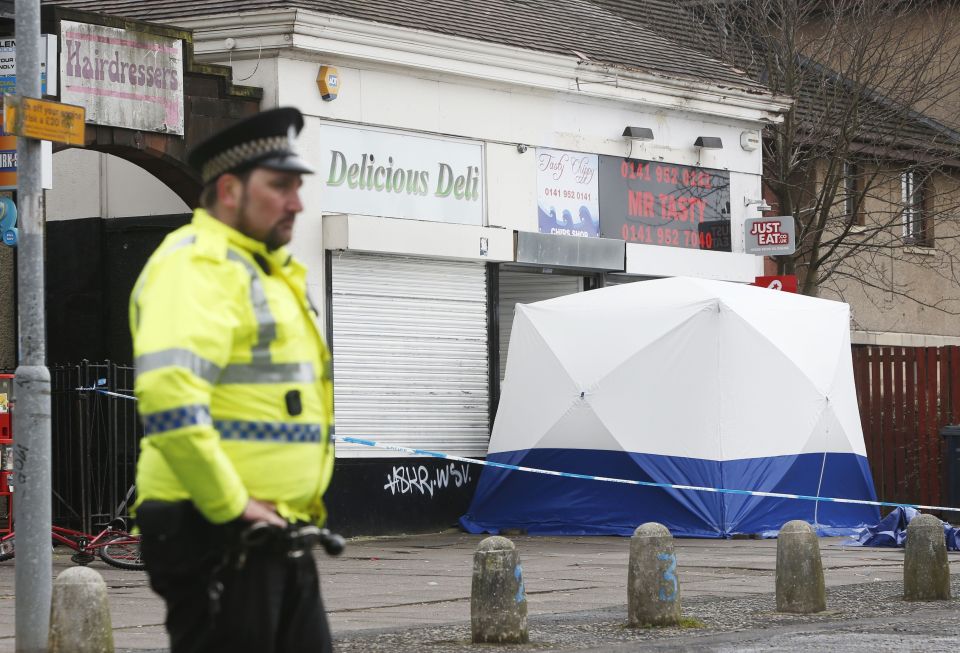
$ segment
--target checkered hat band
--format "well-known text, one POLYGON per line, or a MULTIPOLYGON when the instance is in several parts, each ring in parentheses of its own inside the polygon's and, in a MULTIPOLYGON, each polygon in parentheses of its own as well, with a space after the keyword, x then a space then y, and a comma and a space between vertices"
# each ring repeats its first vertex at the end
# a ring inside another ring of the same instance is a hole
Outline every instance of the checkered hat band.
POLYGON ((245 142, 228 149, 215 156, 203 165, 201 173, 203 183, 208 183, 220 175, 249 162, 255 161, 273 153, 289 153, 290 149, 287 136, 272 136, 245 142))

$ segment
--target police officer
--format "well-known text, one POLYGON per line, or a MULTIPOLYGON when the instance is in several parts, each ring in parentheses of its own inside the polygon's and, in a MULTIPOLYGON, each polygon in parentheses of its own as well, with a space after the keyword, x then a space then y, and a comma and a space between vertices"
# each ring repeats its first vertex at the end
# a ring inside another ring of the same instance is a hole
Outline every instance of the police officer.
POLYGON ((204 187, 191 223, 170 234, 147 262, 133 290, 129 309, 136 367, 135 391, 144 429, 137 474, 137 520, 143 536, 142 548, 152 588, 165 599, 172 653, 220 651, 270 653, 332 650, 313 557, 280 537, 254 544, 243 537, 251 524, 265 522, 281 529, 299 523, 321 524, 326 517, 322 497, 332 474, 333 458, 330 434, 333 422, 330 358, 306 295, 305 269, 286 249, 300 204, 301 176, 314 171, 293 149, 304 119, 297 109, 281 108, 257 114, 209 138, 191 152, 187 160, 200 173, 204 187))

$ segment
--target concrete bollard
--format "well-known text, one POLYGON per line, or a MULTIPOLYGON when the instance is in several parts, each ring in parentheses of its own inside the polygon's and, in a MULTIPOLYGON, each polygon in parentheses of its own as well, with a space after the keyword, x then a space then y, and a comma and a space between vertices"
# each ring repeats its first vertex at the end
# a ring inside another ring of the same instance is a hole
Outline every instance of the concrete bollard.
POLYGON ((53 583, 49 635, 49 653, 114 653, 112 627, 105 582, 97 572, 86 567, 78 566, 69 568, 59 574, 53 583))
POLYGON ((631 539, 628 572, 628 625, 632 627, 677 625, 681 616, 681 602, 676 560, 672 535, 666 527, 658 523, 650 522, 637 527, 631 539))
POLYGON ((528 642, 527 603, 519 555, 512 541, 504 537, 492 536, 481 541, 474 556, 471 599, 471 622, 473 643, 498 643, 507 644, 528 642))
POLYGON ((800 520, 793 520, 785 524, 779 532, 777 546, 776 577, 776 607, 778 612, 804 614, 820 612, 826 610, 825 586, 823 570, 817 535, 807 522, 800 520))
POLYGON ((905 549, 904 572, 904 600, 911 601, 950 600, 951 596, 949 567, 943 525, 940 520, 932 515, 923 514, 915 517, 908 525, 905 549))

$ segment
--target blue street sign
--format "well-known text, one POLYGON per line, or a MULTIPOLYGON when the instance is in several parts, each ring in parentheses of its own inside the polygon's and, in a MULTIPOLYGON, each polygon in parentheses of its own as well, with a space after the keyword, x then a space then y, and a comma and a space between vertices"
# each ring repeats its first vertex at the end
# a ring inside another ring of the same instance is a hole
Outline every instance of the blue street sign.
POLYGON ((4 244, 11 247, 16 246, 18 241, 18 230, 16 226, 18 214, 16 206, 11 197, 4 195, 0 197, 0 230, 4 244))

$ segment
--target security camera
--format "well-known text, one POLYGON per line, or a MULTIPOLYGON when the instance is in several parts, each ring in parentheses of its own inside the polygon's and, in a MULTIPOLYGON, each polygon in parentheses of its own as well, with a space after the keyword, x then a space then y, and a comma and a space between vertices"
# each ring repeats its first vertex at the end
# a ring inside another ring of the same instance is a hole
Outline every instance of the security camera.
POLYGON ((518 153, 522 154, 526 152, 528 150, 528 146, 524 144, 517 144, 516 148, 518 153))

